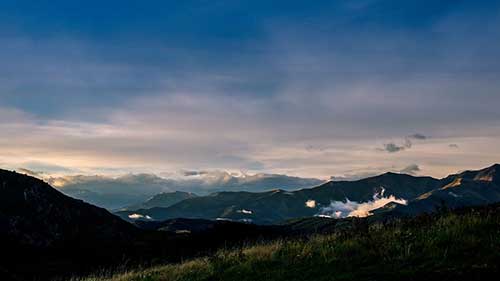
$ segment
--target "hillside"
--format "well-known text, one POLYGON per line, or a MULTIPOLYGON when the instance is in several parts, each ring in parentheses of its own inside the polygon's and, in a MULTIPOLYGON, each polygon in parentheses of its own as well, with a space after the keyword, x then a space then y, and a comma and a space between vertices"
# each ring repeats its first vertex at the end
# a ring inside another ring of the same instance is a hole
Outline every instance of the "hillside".
MULTIPOLYGON (((308 238, 283 240, 235 249, 224 249, 212 255, 178 264, 166 265, 110 277, 95 277, 79 281, 146 281, 237 280, 287 280, 405 280, 489 280, 498 274, 500 262, 500 204, 474 209, 467 209, 421 216, 410 219, 375 222, 365 219, 348 220, 329 230, 330 234, 314 236, 308 238)), ((295 228, 327 227, 333 222, 320 219, 296 221, 295 228)))
POLYGON ((437 207, 456 208, 470 206, 480 206, 500 202, 500 165, 496 164, 495 165, 476 171, 467 171, 457 174, 449 176, 441 181, 440 187, 436 189, 423 194, 409 201, 407 206, 397 206, 390 211, 395 214, 406 214, 415 215, 425 212, 429 213, 435 211, 437 207))
POLYGON ((30 271, 39 272, 50 275, 52 268, 46 268, 50 263, 53 268, 58 264, 67 266, 69 271, 74 265, 80 263, 80 267, 90 262, 85 260, 92 256, 91 263, 104 265, 117 257, 127 249, 123 246, 136 239, 141 230, 118 218, 105 210, 66 196, 51 187, 38 179, 8 171, 0 170, 0 247, 3 251, 0 255, 0 262, 4 268, 10 268, 10 271, 29 275, 30 271), (105 246, 106 251, 101 251, 99 255, 95 255, 95 250, 105 246))

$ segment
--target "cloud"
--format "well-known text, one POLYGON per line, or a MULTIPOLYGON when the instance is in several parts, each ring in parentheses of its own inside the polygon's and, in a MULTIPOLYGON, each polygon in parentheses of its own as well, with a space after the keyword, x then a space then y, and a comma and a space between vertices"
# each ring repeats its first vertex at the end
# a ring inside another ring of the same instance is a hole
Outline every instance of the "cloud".
POLYGON ((55 174, 64 174, 73 173, 77 170, 74 169, 58 165, 43 162, 39 161, 31 161, 29 162, 25 162, 21 165, 24 167, 31 170, 36 170, 41 172, 38 173, 55 174))
POLYGON ((350 171, 344 174, 336 176, 331 176, 329 180, 336 181, 352 181, 359 180, 380 175, 387 172, 399 173, 403 173, 413 175, 420 171, 420 167, 416 164, 413 164, 405 166, 397 167, 393 166, 387 167, 380 167, 368 169, 364 169, 357 171, 350 171))
POLYGON ((406 205, 407 201, 403 199, 399 199, 392 195, 385 197, 384 194, 385 190, 382 186, 381 190, 373 195, 373 200, 366 202, 359 202, 351 201, 346 198, 345 202, 339 201, 332 201, 329 206, 323 207, 318 214, 318 216, 337 218, 352 217, 366 217, 372 215, 371 211, 380 208, 389 203, 394 202, 400 204, 406 205))
POLYGON ((421 171, 420 167, 416 164, 412 164, 404 168, 399 171, 401 173, 407 174, 414 175, 418 172, 421 171))
POLYGON ((384 144, 384 150, 390 153, 393 153, 401 151, 406 149, 408 147, 397 145, 394 143, 387 143, 389 144, 384 144))
POLYGON ((413 146, 412 142, 409 138, 405 138, 405 140, 403 144, 399 145, 392 142, 390 143, 384 144, 384 148, 379 150, 385 151, 391 153, 399 152, 410 148, 413 146))
POLYGON ((429 137, 422 134, 414 134, 412 135, 406 136, 403 143, 399 145, 393 142, 385 144, 383 149, 379 149, 390 153, 392 153, 399 152, 408 149, 412 148, 413 144, 413 143, 412 139, 417 140, 427 140, 429 137))
POLYGON ((421 134, 415 133, 417 134, 414 134, 407 137, 412 138, 418 140, 425 140, 429 138, 428 136, 421 134))
POLYGON ((353 181, 362 179, 375 176, 380 174, 383 173, 383 170, 379 170, 375 171, 365 171, 354 173, 349 173, 339 176, 331 176, 330 179, 332 181, 353 181))
POLYGON ((315 208, 316 206, 316 201, 314 200, 307 200, 305 203, 306 207, 311 208, 315 208))
POLYGON ((242 210, 239 210, 236 212, 244 214, 249 215, 253 214, 253 211, 244 209, 240 209, 242 210))
POLYGON ((33 177, 40 178, 40 179, 44 177, 44 173, 42 172, 38 172, 23 168, 17 168, 16 170, 17 172, 25 174, 33 177))
POLYGON ((128 217, 131 219, 135 220, 139 219, 143 219, 152 220, 152 217, 151 217, 147 215, 146 216, 139 214, 133 213, 135 214, 130 214, 128 217))
POLYGON ((192 170, 194 171, 182 171, 182 175, 187 177, 194 176, 198 176, 207 174, 209 172, 203 171, 196 171, 192 170))

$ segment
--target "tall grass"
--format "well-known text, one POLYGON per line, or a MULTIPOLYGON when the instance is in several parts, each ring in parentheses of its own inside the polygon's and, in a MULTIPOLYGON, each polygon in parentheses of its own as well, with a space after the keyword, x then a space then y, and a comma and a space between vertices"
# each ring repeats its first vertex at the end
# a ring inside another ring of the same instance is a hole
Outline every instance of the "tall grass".
POLYGON ((459 215, 450 213, 435 217, 428 217, 386 224, 378 223, 371 224, 367 227, 301 239, 279 241, 236 249, 224 249, 211 256, 192 260, 181 264, 167 265, 117 275, 107 278, 88 278, 83 281, 130 281, 141 280, 146 281, 163 280, 167 281, 226 280, 236 281, 255 280, 433 280, 480 279, 498 270, 500 262, 500 215, 471 213, 459 215))

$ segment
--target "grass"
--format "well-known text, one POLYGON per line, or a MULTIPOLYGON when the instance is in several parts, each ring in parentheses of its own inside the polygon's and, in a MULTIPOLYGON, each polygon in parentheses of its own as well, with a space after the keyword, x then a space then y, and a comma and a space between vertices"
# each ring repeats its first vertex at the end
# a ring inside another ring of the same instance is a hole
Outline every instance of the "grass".
POLYGON ((433 216, 426 216, 408 220, 401 220, 385 224, 373 223, 326 235, 317 235, 301 239, 285 240, 234 249, 224 249, 211 256, 192 260, 179 264, 166 265, 123 273, 110 277, 95 277, 74 280, 85 281, 150 281, 163 280, 167 281, 250 280, 387 280, 480 280, 497 271, 500 264, 500 215, 496 212, 479 212, 472 211, 462 214, 449 213, 433 216))

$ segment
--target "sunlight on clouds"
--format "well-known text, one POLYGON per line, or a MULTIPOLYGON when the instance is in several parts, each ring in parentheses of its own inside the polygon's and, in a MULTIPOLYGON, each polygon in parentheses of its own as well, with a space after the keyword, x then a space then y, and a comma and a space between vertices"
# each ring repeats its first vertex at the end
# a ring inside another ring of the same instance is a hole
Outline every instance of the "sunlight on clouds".
POLYGON ((0 138, 0 160, 6 168, 24 168, 26 163, 41 162, 68 168, 68 170, 48 168, 43 171, 56 175, 75 174, 107 174, 118 175, 131 172, 165 173, 189 168, 236 171, 240 170, 252 173, 267 172, 328 179, 332 176, 340 177, 353 177, 357 175, 373 175, 389 171, 399 171, 413 163, 419 166, 419 174, 440 177, 465 168, 486 166, 499 161, 500 151, 496 141, 500 131, 498 126, 469 128, 457 135, 450 131, 428 132, 433 138, 422 140, 412 140, 412 147, 391 156, 376 150, 391 141, 401 143, 414 131, 396 136, 380 137, 369 132, 337 137, 337 132, 314 128, 308 131, 292 132, 290 127, 282 127, 271 122, 263 123, 258 119, 246 122, 248 113, 237 113, 242 107, 233 100, 222 97, 222 105, 206 99, 184 98, 178 101, 176 97, 161 102, 162 96, 157 96, 150 101, 146 97, 110 112, 110 118, 101 122, 86 122, 51 120, 40 122, 17 110, 1 110, 0 114, 7 122, 0 123, 1 134, 8 137, 0 138), (450 149, 449 143, 455 144, 459 148, 450 149))
POLYGON ((407 204, 407 200, 398 198, 392 195, 386 196, 384 195, 385 191, 385 188, 381 187, 379 192, 375 193, 373 196, 373 200, 366 202, 359 202, 351 201, 346 198, 345 201, 332 201, 329 206, 322 207, 318 216, 325 217, 341 218, 348 217, 366 217, 372 215, 371 211, 375 210, 384 206, 389 203, 393 202, 398 204, 405 205, 407 204))

